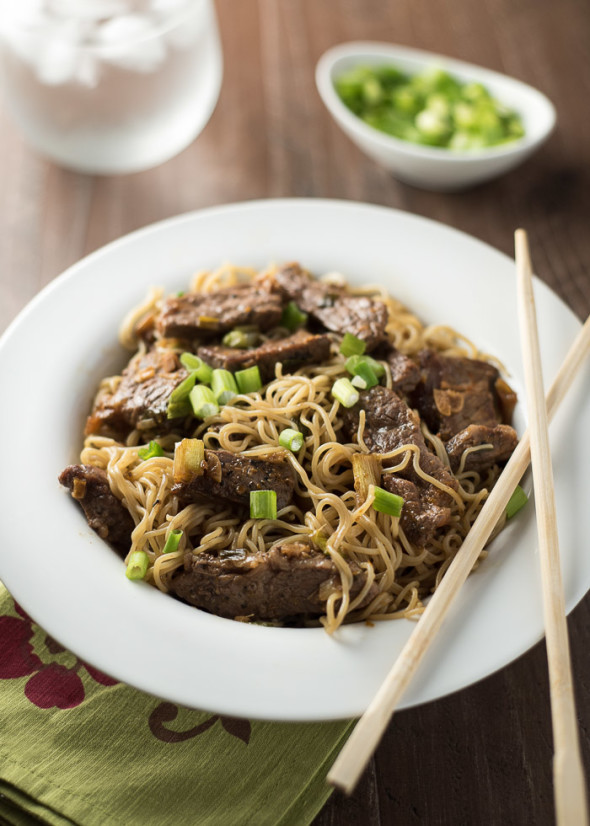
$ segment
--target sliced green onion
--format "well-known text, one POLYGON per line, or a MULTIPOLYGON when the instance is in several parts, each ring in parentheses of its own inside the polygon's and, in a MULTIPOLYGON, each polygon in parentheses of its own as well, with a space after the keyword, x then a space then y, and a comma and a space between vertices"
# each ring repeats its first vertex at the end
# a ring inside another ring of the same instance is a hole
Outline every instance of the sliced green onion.
POLYGON ((308 316, 305 312, 301 311, 295 302, 291 301, 286 306, 283 311, 280 324, 288 330, 292 331, 303 325, 306 321, 308 316))
POLYGON ((179 291, 176 293, 176 297, 183 297, 185 295, 185 291, 179 291))
POLYGON ((238 349, 247 349, 256 346, 259 339, 259 334, 255 331, 249 331, 242 329, 236 328, 225 335, 222 340, 222 344, 228 347, 238 349))
POLYGON ((470 149, 501 144, 523 134, 524 130, 521 118, 503 104, 496 101, 485 87, 478 83, 465 84, 442 70, 427 69, 410 77, 392 66, 357 66, 336 78, 334 82, 336 91, 346 106, 367 124, 395 137, 417 143, 459 149, 470 149))
POLYGON ((188 399, 184 399, 184 400, 174 403, 169 402, 167 410, 167 418, 169 419, 184 418, 192 413, 191 407, 188 399))
POLYGON ((367 355, 353 355, 346 359, 345 366, 347 371, 352 375, 358 375, 359 367, 361 365, 365 365, 371 368, 375 375, 378 379, 384 376, 385 372, 385 367, 378 361, 367 355))
POLYGON ((419 112, 415 119, 415 125, 424 137, 437 140, 448 140, 452 132, 452 126, 449 118, 447 118, 439 112, 430 108, 426 108, 419 112))
POLYGON ((197 369, 201 365, 202 361, 198 356, 194 354, 187 351, 182 353, 180 357, 180 360, 183 366, 187 369, 191 371, 197 369))
POLYGON ((237 395, 238 389, 233 375, 229 370, 218 368, 213 370, 211 378, 211 388, 217 402, 221 405, 225 405, 237 395))
POLYGON ((255 519, 277 519, 277 495, 275 490, 258 490, 250 492, 250 518, 255 519))
POLYGON ((258 365, 235 372, 234 376, 239 392, 244 394, 256 392, 262 388, 262 382, 258 365))
POLYGON ((363 356, 366 362, 371 368, 374 372, 378 379, 382 378, 385 374, 385 366, 380 362, 376 360, 369 356, 363 356))
POLYGON ((358 387, 361 386, 361 389, 368 389, 377 385, 379 381, 374 371, 369 362, 362 361, 358 363, 355 369, 355 373, 352 380, 353 385, 358 387), (364 387, 354 381, 359 379, 364 383, 364 387))
POLYGON ((296 429, 288 428, 281 432, 279 439, 279 444, 292 452, 296 452, 300 450, 303 444, 304 438, 302 433, 296 429))
POLYGON ((346 378, 339 378, 334 384, 331 391, 333 397, 345 407, 349 408, 355 405, 359 399, 359 392, 352 384, 350 380, 346 378))
POLYGON ((181 538, 183 534, 183 531, 179 529, 173 529, 169 534, 167 538, 162 552, 163 554, 172 553, 178 550, 179 543, 181 538))
POLYGON ((365 101, 370 104, 379 104, 383 98, 384 92, 382 85, 377 78, 373 77, 365 80, 362 86, 362 94, 365 101))
POLYGON ((189 395, 196 381, 196 377, 195 373, 191 373, 188 377, 183 380, 172 392, 169 398, 167 409, 167 418, 170 419, 190 415, 191 411, 191 407, 189 401, 189 395))
POLYGON ((139 448, 138 453, 139 458, 143 461, 156 457, 160 457, 164 455, 164 451, 160 445, 157 441, 150 441, 147 448, 139 448))
POLYGON ((365 379, 358 375, 354 375, 351 380, 352 385, 358 389, 363 390, 367 389, 367 383, 365 379))
POLYGON ((327 538, 322 531, 318 530, 311 534, 310 537, 314 545, 324 552, 327 552, 327 538))
POLYGON ((394 517, 399 517, 405 500, 400 496, 389 492, 380 487, 376 486, 374 488, 375 496, 373 504, 374 510, 385 513, 394 517))
POLYGON ((506 518, 509 519, 516 515, 526 504, 528 501, 528 496, 520 485, 517 485, 510 499, 507 504, 506 511, 506 518))
POLYGON ((183 439, 175 445, 173 468, 173 478, 175 483, 189 483, 194 477, 203 475, 203 463, 205 458, 203 441, 198 439, 183 439))
POLYGON ((366 343, 355 335, 347 332, 344 335, 339 349, 342 354, 347 357, 354 355, 362 355, 365 351, 366 347, 366 343))
POLYGON ((204 384, 199 384, 192 389, 189 398, 194 416, 198 418, 203 419, 216 415, 219 411, 219 406, 212 390, 204 384))
POLYGON ((202 383, 209 384, 211 380, 212 368, 199 357, 189 352, 185 352, 180 357, 181 362, 185 368, 195 374, 197 380, 202 383))
POLYGON ((129 580, 142 580, 145 578, 149 565, 149 555, 144 551, 136 551, 130 554, 126 569, 126 575, 129 580))

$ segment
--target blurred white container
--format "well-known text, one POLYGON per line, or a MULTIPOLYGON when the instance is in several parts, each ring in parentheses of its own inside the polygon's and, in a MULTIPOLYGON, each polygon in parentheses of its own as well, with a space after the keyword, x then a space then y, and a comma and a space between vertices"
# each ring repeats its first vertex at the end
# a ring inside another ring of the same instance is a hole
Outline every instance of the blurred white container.
POLYGON ((420 188, 437 191, 451 191, 463 189, 496 177, 517 166, 538 149, 551 133, 555 125, 556 115, 553 105, 541 92, 515 79, 484 68, 433 53, 387 43, 356 42, 338 45, 325 52, 316 66, 316 83, 320 96, 333 118, 354 143, 369 156, 392 172, 397 179, 420 188), (501 102, 520 114, 525 128, 525 136, 510 143, 475 150, 455 151, 445 148, 421 145, 404 141, 373 128, 350 111, 337 94, 334 83, 340 75, 358 66, 393 65, 410 75, 435 66, 448 72, 463 82, 480 82, 501 102))
POLYGON ((221 86, 223 63, 216 17, 212 0, 18 0, 0 0, 0 47, 5 105, 25 137, 35 148, 63 166, 88 173, 109 174, 136 172, 162 163, 180 152, 203 130, 215 107, 221 86))

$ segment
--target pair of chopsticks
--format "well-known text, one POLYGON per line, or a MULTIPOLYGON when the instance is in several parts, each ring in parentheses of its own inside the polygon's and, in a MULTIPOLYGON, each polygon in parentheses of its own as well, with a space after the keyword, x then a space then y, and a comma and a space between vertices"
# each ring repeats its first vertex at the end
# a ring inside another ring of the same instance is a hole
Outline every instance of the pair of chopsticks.
POLYGON ((453 601, 472 569, 503 512, 514 490, 532 459, 538 530, 554 741, 553 771, 557 820, 558 826, 585 826, 588 822, 584 774, 581 760, 571 674, 569 648, 557 534, 552 472, 547 430, 547 425, 563 399, 590 349, 590 316, 586 321, 571 347, 550 389, 545 403, 537 333, 530 258, 526 233, 518 229, 515 237, 521 336, 530 424, 485 503, 478 517, 383 684, 357 725, 328 775, 328 782, 346 792, 351 793, 375 749, 397 706, 453 601))

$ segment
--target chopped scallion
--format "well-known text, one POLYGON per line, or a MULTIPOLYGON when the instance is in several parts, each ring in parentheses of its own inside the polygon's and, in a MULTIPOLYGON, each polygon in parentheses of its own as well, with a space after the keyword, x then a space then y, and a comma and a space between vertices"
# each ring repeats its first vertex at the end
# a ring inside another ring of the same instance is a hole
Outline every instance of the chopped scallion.
POLYGON ((183 531, 179 529, 173 529, 169 534, 167 538, 162 552, 163 554, 172 553, 178 550, 179 543, 181 538, 183 534, 183 531))
POLYGON ((414 143, 465 150, 502 144, 525 132, 519 115, 494 99, 489 91, 480 83, 464 83, 443 70, 428 68, 410 77, 396 67, 387 65, 376 67, 358 65, 335 78, 335 89, 345 105, 368 125, 397 138, 414 143))
POLYGON ((380 487, 375 486, 374 490, 375 494, 373 505, 374 510, 385 513, 394 517, 400 517, 404 501, 402 497, 387 491, 380 487))
POLYGON ((340 347, 340 352, 346 357, 354 355, 362 355, 365 351, 366 347, 366 343, 355 335, 348 332, 344 334, 340 347))
POLYGON ((216 415, 219 411, 219 406, 212 390, 204 384, 199 384, 192 389, 189 396, 190 402, 194 416, 198 418, 203 419, 216 415))
POLYGON ((327 552, 327 538, 320 529, 309 536, 316 547, 317 547, 325 553, 327 552))
POLYGON ((333 397, 345 407, 349 408, 355 405, 359 399, 359 392, 352 384, 350 380, 346 378, 339 378, 334 384, 331 391, 333 397))
POLYGON ((517 485, 510 499, 507 504, 506 511, 506 518, 509 519, 516 515, 528 502, 528 496, 520 485, 517 485))
POLYGON ((262 388, 262 382, 258 365, 253 366, 236 372, 234 376, 237 386, 239 392, 246 394, 256 392, 262 388))
POLYGON ((277 519, 277 495, 275 490, 258 490, 250 492, 250 518, 255 519, 277 519))
POLYGON ((144 551, 139 550, 130 554, 126 569, 126 575, 129 580, 143 580, 146 576, 149 565, 149 555, 144 551))
POLYGON ((254 331, 248 331, 236 328, 225 335, 222 340, 223 345, 231 348, 240 349, 247 349, 256 346, 259 339, 259 334, 254 331))
POLYGON ((283 447, 293 452, 296 452, 300 450, 303 444, 304 439, 303 434, 299 431, 291 428, 287 428, 282 431, 279 437, 279 444, 283 447))
POLYGON ((181 354, 180 359, 181 363, 187 369, 191 371, 197 368, 201 364, 202 360, 196 355, 187 351, 181 354))
POLYGON ((347 371, 352 375, 357 375, 359 370, 360 365, 365 365, 371 368, 378 380, 385 375, 385 369, 383 364, 369 356, 365 355, 353 355, 346 359, 345 366, 347 371))
POLYGON ((366 380, 361 377, 362 376, 354 375, 351 380, 352 385, 358 389, 363 390, 367 389, 367 384, 366 380))
POLYGON ((189 401, 189 395, 195 383, 197 378, 195 373, 190 373, 188 377, 183 380, 172 392, 169 398, 167 409, 167 418, 170 419, 190 415, 191 411, 191 407, 189 401))
POLYGON ((139 458, 143 461, 156 457, 160 457, 164 455, 164 451, 160 445, 157 441, 150 441, 147 448, 139 448, 138 453, 139 458))
POLYGON ((224 405, 228 403, 237 395, 238 391, 237 385, 233 375, 230 371, 221 368, 213 369, 211 380, 211 388, 216 400, 220 405, 224 405))
POLYGON ((377 385, 379 381, 370 363, 366 361, 360 361, 356 367, 353 377, 352 384, 363 389, 369 389, 377 385), (364 387, 357 382, 354 381, 359 379, 364 383, 364 387))
POLYGON ((189 352, 185 352, 180 356, 180 360, 184 367, 196 376, 196 378, 200 383, 209 384, 211 380, 212 368, 199 357, 189 352))
POLYGON ((376 360, 369 356, 365 356, 363 357, 374 372, 378 379, 382 378, 385 374, 385 366, 380 362, 376 360))
POLYGON ((283 311, 281 319, 281 326, 291 331, 293 331, 304 324, 308 318, 307 313, 300 310, 300 309, 294 301, 290 301, 286 306, 283 311))

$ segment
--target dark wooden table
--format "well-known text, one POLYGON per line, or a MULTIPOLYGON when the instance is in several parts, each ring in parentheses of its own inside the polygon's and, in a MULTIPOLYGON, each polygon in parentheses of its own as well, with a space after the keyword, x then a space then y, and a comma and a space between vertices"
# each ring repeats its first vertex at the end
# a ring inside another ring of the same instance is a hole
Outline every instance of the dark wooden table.
MULTIPOLYGON (((470 233, 511 254, 515 227, 524 226, 529 232, 536 272, 583 318, 590 310, 590 120, 587 103, 590 90, 590 4, 585 0, 448 0, 443 3, 401 0, 217 0, 225 58, 224 84, 218 106, 204 133, 181 155, 159 168, 132 176, 99 178, 67 172, 33 154, 0 112, 0 331, 41 287, 83 255, 137 227, 184 211, 220 203, 273 196, 320 196, 368 201, 419 213, 470 233), (440 52, 508 73, 543 90, 557 105, 559 127, 545 147, 522 167, 503 178, 459 195, 434 194, 404 186, 360 153, 331 122, 314 88, 314 66, 321 53, 331 45, 353 39, 390 41, 440 52)), ((348 799, 335 794, 315 822, 315 826, 466 825, 550 824, 554 823, 551 775, 552 744, 545 649, 542 643, 513 664, 475 686, 440 701, 397 714, 356 792, 348 799)), ((574 610, 569 623, 584 760, 590 771, 590 597, 574 610)))

